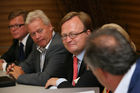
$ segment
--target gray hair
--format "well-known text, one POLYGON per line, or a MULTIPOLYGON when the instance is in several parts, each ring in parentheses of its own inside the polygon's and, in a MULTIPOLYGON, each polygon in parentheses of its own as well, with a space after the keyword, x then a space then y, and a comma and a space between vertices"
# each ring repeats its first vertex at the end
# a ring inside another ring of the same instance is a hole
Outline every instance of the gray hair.
POLYGON ((30 23, 34 20, 40 18, 43 22, 43 23, 47 25, 52 23, 50 21, 50 20, 45 14, 42 10, 36 10, 29 12, 29 14, 27 16, 25 24, 29 24, 30 23))
POLYGON ((110 24, 106 24, 101 27, 102 29, 106 28, 110 28, 114 29, 113 28, 118 30, 116 31, 119 31, 130 43, 133 49, 136 51, 136 47, 134 43, 131 39, 127 32, 119 25, 114 23, 108 23, 110 24))
POLYGON ((119 29, 109 28, 103 28, 99 29, 93 33, 91 35, 88 40, 86 50, 85 61, 92 69, 95 68, 100 68, 114 75, 122 75, 126 73, 135 62, 136 60, 136 53, 133 48, 132 49, 130 42, 117 30, 119 29))

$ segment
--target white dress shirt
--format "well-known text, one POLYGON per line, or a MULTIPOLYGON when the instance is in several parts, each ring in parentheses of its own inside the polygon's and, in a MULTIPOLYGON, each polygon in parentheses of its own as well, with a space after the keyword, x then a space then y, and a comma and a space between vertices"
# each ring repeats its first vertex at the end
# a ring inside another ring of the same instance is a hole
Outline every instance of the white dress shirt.
MULTIPOLYGON (((48 44, 47 44, 45 48, 42 48, 38 46, 37 49, 40 53, 40 71, 42 72, 44 64, 45 59, 46 51, 49 47, 51 42, 52 42, 52 39, 51 39, 48 44)), ((55 32, 53 31, 52 38, 55 34, 55 32)))
MULTIPOLYGON (((84 58, 85 50, 83 50, 80 54, 76 56, 78 59, 78 74, 80 69, 80 68, 83 58, 84 58)), ((56 82, 56 86, 57 86, 61 83, 65 81, 68 81, 64 78, 59 78, 56 82)), ((81 77, 78 77, 78 80, 77 79, 75 83, 77 83, 79 79, 81 77)), ((73 56, 75 56, 74 54, 73 56)))
MULTIPOLYGON (((19 44, 20 46, 20 42, 22 42, 23 46, 24 45, 23 49, 25 52, 26 43, 29 36, 29 34, 27 34, 23 39, 22 41, 20 41, 19 40, 19 44)), ((4 63, 2 65, 3 71, 6 71, 7 62, 3 59, 4 63)))
POLYGON ((136 67, 136 63, 134 64, 133 64, 129 70, 123 77, 119 84, 115 90, 114 93, 127 93, 130 83, 132 76, 136 67))

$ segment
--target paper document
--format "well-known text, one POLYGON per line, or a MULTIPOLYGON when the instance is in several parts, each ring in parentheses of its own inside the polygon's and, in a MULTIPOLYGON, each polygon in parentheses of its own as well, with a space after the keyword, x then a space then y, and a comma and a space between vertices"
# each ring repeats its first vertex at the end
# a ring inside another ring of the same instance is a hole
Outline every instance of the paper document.
POLYGON ((92 91, 88 91, 80 92, 75 92, 78 93, 95 93, 95 91, 91 90, 92 91))

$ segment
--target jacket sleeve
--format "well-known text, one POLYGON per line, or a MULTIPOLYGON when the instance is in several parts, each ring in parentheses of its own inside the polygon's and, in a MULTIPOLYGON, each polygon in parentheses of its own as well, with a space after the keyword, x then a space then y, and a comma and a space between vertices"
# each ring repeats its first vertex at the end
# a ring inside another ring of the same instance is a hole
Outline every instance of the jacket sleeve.
POLYGON ((8 63, 11 63, 15 61, 16 59, 16 52, 18 40, 13 40, 13 44, 12 45, 8 50, 8 51, 4 53, 1 57, 3 59, 8 63))
POLYGON ((34 63, 35 62, 31 62, 31 64, 29 61, 33 61, 31 60, 36 59, 35 56, 33 56, 27 61, 29 62, 26 62, 26 67, 25 64, 24 62, 24 68, 27 73, 19 76, 19 78, 17 80, 18 83, 28 84, 33 85, 44 86, 49 78, 52 77, 64 77, 65 79, 67 72, 68 74, 68 70, 72 68, 69 67, 69 62, 68 64, 66 60, 70 57, 71 57, 71 54, 66 50, 62 44, 57 44, 52 46, 46 54, 46 55, 43 72, 41 72, 38 70, 34 71, 34 70, 38 68, 39 69, 39 64, 39 60, 34 63), (32 72, 28 72, 28 70, 32 71, 32 72), (38 67, 36 67, 35 66, 36 63, 36 66, 38 66, 38 67), (34 64, 34 68, 33 66, 34 64), (34 73, 32 73, 33 71, 34 73))

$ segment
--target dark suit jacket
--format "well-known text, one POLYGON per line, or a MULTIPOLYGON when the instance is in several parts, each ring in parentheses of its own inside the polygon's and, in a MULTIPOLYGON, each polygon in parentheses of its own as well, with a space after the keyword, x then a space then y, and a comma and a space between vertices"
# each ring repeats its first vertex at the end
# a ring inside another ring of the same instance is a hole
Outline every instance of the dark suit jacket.
POLYGON ((52 42, 50 44, 49 48, 48 48, 46 53, 44 65, 43 70, 44 71, 40 72, 40 53, 37 49, 37 47, 38 46, 34 45, 33 50, 27 59, 23 62, 22 62, 21 66, 23 70, 24 70, 26 74, 20 75, 18 79, 17 80, 18 83, 28 84, 32 85, 45 86, 45 85, 47 81, 50 77, 63 77, 65 78, 69 72, 68 71, 69 69, 73 69, 69 67, 69 63, 65 61, 70 59, 67 58, 71 57, 71 54, 64 48, 60 35, 56 33, 52 39, 52 42))
POLYGON ((136 65, 136 67, 131 79, 130 85, 129 86, 128 93, 140 93, 140 58, 135 62, 137 62, 136 65))
MULTIPOLYGON (((79 72, 78 77, 80 77, 80 78, 75 86, 76 87, 100 87, 100 91, 104 90, 103 89, 102 85, 100 84, 96 78, 92 73, 90 70, 86 70, 86 64, 82 61, 79 72)), ((69 75, 68 81, 65 81, 58 85, 58 89, 59 88, 74 87, 72 85, 73 73, 73 69, 72 69, 70 74, 69 75)), ((71 61, 71 65, 72 67, 72 62, 74 61, 70 60, 71 61)))
MULTIPOLYGON (((15 62, 16 66, 17 65, 20 63, 19 60, 19 44, 17 39, 14 39, 13 42, 12 46, 10 47, 8 51, 1 56, 2 59, 6 60, 7 63, 10 64, 14 62, 15 62)), ((25 52, 25 59, 26 59, 32 50, 33 42, 33 41, 30 36, 29 36, 26 43, 25 52)))

